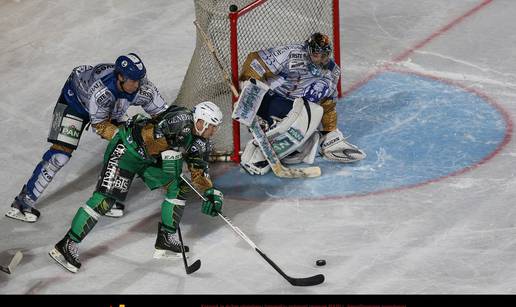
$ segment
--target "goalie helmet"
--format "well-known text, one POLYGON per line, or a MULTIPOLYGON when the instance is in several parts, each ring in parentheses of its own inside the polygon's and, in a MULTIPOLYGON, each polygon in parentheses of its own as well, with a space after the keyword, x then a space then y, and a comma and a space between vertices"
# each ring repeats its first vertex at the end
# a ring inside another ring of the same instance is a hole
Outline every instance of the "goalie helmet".
POLYGON ((174 148, 183 148, 188 150, 191 144, 192 138, 193 119, 192 112, 186 108, 172 105, 164 112, 159 115, 156 119, 156 123, 154 132, 156 138, 165 137, 169 145, 174 148))
POLYGON ((330 61, 330 57, 332 52, 332 48, 330 40, 328 36, 322 33, 316 32, 311 35, 309 39, 305 41, 305 47, 307 52, 310 56, 308 57, 310 61, 307 66, 308 69, 313 76, 320 77, 322 74, 321 69, 325 69, 330 61), (321 60, 315 63, 313 58, 312 60, 312 55, 316 53, 321 55, 321 60))
POLYGON ((217 127, 221 124, 223 119, 223 115, 220 109, 217 105, 210 101, 205 101, 196 105, 193 109, 194 126, 198 134, 201 135, 208 128, 209 124, 211 124, 217 127), (200 132, 198 129, 196 124, 199 119, 201 119, 204 121, 203 128, 200 132))
POLYGON ((142 61, 139 56, 134 53, 128 53, 130 54, 120 56, 116 59, 115 66, 115 73, 122 75, 125 78, 136 81, 140 80, 144 78, 146 74, 146 69, 142 61))
POLYGON ((332 49, 330 38, 327 35, 317 32, 311 35, 309 39, 305 41, 305 45, 307 49, 309 54, 316 53, 320 53, 329 57, 331 55, 332 49))

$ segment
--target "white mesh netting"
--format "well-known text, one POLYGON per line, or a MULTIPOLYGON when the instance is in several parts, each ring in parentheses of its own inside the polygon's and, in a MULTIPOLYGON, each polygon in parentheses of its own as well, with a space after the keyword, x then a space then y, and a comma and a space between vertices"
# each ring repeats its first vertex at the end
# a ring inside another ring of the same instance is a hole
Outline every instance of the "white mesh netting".
MULTIPOLYGON (((265 48, 287 44, 304 42, 313 32, 322 32, 328 34, 333 40, 333 0, 267 0, 195 0, 196 19, 215 45, 219 58, 230 75, 232 73, 230 31, 229 6, 235 3, 240 11, 247 5, 254 3, 258 5, 238 18, 237 28, 238 62, 239 68, 249 52, 265 48)), ((224 122, 214 138, 215 154, 231 154, 234 149, 231 115, 232 109, 232 99, 230 89, 223 79, 220 70, 208 49, 203 42, 201 36, 197 33, 196 47, 178 95, 175 104, 191 107, 202 101, 209 100, 217 104, 221 109, 224 115, 224 122)), ((245 129, 240 129, 242 133, 246 133, 245 129)))

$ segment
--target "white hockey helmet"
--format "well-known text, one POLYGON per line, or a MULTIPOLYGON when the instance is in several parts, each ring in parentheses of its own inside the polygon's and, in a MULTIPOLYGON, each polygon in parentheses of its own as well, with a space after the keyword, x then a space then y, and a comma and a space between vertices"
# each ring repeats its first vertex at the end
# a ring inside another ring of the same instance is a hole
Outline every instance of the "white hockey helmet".
POLYGON ((219 126, 222 122, 223 118, 223 115, 220 109, 217 105, 210 101, 205 101, 198 104, 193 108, 194 126, 200 136, 208 127, 210 123, 215 126, 219 126), (204 121, 203 128, 200 132, 198 129, 196 124, 199 119, 201 119, 204 121))

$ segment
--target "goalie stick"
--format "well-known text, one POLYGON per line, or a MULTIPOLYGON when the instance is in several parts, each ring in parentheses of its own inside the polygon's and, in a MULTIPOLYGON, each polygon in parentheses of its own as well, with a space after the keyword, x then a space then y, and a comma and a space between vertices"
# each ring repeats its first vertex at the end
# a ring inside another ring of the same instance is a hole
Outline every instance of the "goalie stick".
POLYGON ((185 268, 187 274, 191 274, 198 270, 199 269, 201 265, 201 261, 200 260, 196 260, 191 266, 188 266, 185 253, 184 245, 180 229, 179 225, 178 224, 177 230, 179 239, 181 246, 181 250, 185 268))
MULTIPOLYGON (((233 225, 229 219, 225 216, 219 212, 217 212, 218 216, 222 218, 231 228, 257 252, 282 276, 293 286, 312 286, 317 285, 323 283, 325 279, 323 274, 319 274, 304 278, 297 278, 291 277, 286 274, 264 253, 237 227, 233 225)), ((205 201, 207 200, 203 195, 199 193, 188 179, 181 173, 180 177, 199 197, 205 201)))
MULTIPOLYGON (((258 144, 266 159, 270 165, 274 174, 279 177, 286 178, 296 178, 317 177, 321 175, 321 170, 318 166, 303 168, 286 168, 281 162, 264 132, 259 125, 256 119, 254 119, 250 127, 251 132, 253 136, 258 144)), ((239 94, 236 88, 232 83, 228 74, 219 59, 216 53, 216 50, 210 39, 200 26, 196 20, 194 23, 202 37, 205 44, 213 56, 221 71, 224 79, 231 89, 232 92, 235 97, 239 97, 239 94)))
POLYGON ((23 255, 21 251, 17 251, 13 257, 12 258, 10 262, 7 266, 4 266, 0 265, 0 270, 8 274, 11 274, 17 266, 23 257, 23 255))

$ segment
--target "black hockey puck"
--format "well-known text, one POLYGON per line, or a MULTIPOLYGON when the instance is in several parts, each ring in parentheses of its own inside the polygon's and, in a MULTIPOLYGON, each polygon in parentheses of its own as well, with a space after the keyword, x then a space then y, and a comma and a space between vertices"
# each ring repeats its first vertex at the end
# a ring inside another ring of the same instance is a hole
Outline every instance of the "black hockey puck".
POLYGON ((322 266, 326 265, 326 261, 321 259, 322 260, 317 260, 316 263, 317 266, 322 266))
POLYGON ((238 9, 237 5, 233 4, 229 7, 230 12, 236 12, 238 9))

